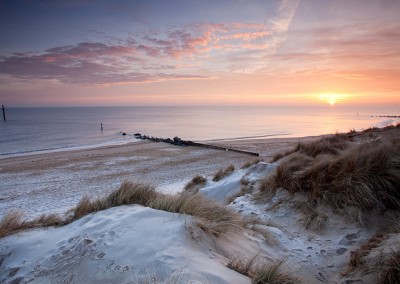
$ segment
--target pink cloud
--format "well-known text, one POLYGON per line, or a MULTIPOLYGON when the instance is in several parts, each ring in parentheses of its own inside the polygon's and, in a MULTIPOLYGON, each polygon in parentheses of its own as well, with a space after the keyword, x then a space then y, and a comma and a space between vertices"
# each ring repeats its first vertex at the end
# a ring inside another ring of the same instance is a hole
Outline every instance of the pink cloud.
POLYGON ((185 66, 177 63, 186 63, 187 58, 198 66, 203 65, 199 62, 204 58, 209 57, 212 50, 218 51, 223 50, 225 55, 231 52, 243 52, 247 50, 268 48, 265 39, 272 33, 263 25, 258 24, 236 23, 217 24, 211 23, 196 23, 185 27, 175 28, 167 28, 163 30, 151 30, 145 34, 134 35, 125 39, 114 39, 114 43, 90 42, 82 42, 75 45, 69 45, 50 48, 41 53, 26 52, 0 57, 0 74, 10 75, 17 78, 42 79, 55 79, 64 83, 105 84, 125 82, 148 82, 161 80, 196 79, 209 78, 209 76, 198 75, 195 67, 163 68, 163 66, 185 66), (146 66, 158 64, 159 68, 146 69, 146 66), (155 73, 155 70, 174 72, 170 74, 166 72, 155 73))
POLYGON ((244 40, 249 41, 247 40, 261 39, 266 37, 272 35, 272 32, 270 31, 262 31, 250 32, 252 31, 248 32, 234 33, 233 34, 222 36, 222 39, 226 40, 227 39, 244 40))
POLYGON ((64 57, 68 56, 75 57, 86 57, 86 58, 102 56, 114 56, 134 54, 135 50, 135 46, 108 45, 101 43, 84 42, 78 44, 75 46, 67 46, 57 47, 46 50, 47 53, 55 56, 59 55, 64 57))
POLYGON ((159 47, 155 47, 141 44, 142 45, 138 45, 137 50, 141 51, 142 52, 151 57, 160 57, 162 53, 162 51, 159 47))
MULTIPOLYGON (((142 83, 166 80, 193 79, 203 79, 208 77, 203 75, 181 74, 152 73, 134 72, 126 68, 126 66, 118 60, 114 60, 110 58, 97 62, 93 60, 93 54, 90 52, 83 51, 68 47, 68 48, 64 47, 60 48, 48 50, 54 53, 48 53, 41 55, 24 55, 4 57, 0 57, 0 74, 5 74, 10 75, 16 78, 27 79, 56 79, 63 83, 84 84, 101 84, 124 83, 142 83), (73 56, 69 56, 72 50, 73 56)), ((103 52, 101 54, 110 56, 110 53, 103 52)), ((116 52, 111 52, 114 57, 116 52)), ((107 50, 116 51, 112 48, 107 50)), ((119 52, 121 49, 115 49, 119 52)))

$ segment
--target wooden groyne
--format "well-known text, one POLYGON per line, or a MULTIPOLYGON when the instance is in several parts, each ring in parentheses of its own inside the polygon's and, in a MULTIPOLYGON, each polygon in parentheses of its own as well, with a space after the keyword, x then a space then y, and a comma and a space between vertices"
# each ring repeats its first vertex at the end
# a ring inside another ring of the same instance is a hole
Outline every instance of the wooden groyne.
POLYGON ((135 138, 143 140, 147 140, 155 142, 162 142, 178 146, 192 146, 205 148, 218 150, 229 151, 245 154, 253 156, 259 156, 259 153, 252 152, 243 150, 234 149, 226 147, 219 146, 202 143, 195 142, 186 140, 182 140, 182 139, 178 137, 174 137, 173 139, 169 138, 161 138, 142 135, 140 133, 136 133, 135 135, 134 133, 135 138))
POLYGON ((187 145, 191 146, 195 146, 200 147, 213 149, 220 150, 236 152, 250 155, 255 156, 259 156, 259 153, 252 152, 248 151, 235 149, 224 147, 213 145, 206 144, 202 143, 193 142, 191 141, 187 141, 190 143, 187 145))
POLYGON ((376 116, 372 115, 371 117, 375 117, 386 118, 400 118, 400 116, 394 115, 382 115, 376 116))

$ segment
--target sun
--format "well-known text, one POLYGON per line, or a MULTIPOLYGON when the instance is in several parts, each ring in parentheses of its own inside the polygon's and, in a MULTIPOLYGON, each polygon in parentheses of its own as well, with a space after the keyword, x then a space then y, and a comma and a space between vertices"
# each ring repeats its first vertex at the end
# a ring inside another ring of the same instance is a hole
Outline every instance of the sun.
POLYGON ((331 93, 321 93, 323 94, 319 94, 319 99, 328 103, 332 106, 339 102, 341 102, 348 98, 349 97, 347 94, 331 93))

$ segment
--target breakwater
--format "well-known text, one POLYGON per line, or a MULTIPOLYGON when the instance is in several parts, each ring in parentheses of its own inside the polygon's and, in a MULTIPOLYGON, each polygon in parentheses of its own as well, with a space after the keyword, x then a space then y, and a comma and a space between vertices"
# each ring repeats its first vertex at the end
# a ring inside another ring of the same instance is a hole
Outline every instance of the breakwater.
POLYGON ((213 145, 185 140, 182 139, 178 137, 170 138, 162 138, 149 136, 145 135, 141 135, 140 133, 137 133, 133 136, 138 139, 151 141, 154 142, 161 142, 170 144, 178 146, 192 146, 212 149, 225 151, 229 151, 241 153, 253 156, 259 156, 259 153, 252 152, 243 150, 235 149, 228 147, 213 145))

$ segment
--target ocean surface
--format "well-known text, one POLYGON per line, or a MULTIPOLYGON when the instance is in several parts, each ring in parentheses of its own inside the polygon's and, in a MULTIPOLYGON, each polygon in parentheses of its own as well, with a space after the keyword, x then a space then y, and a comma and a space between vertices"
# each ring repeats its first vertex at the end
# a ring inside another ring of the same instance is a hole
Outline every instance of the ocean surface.
POLYGON ((14 108, 10 107, 6 109, 6 121, 0 121, 0 158, 15 155, 22 155, 40 151, 56 151, 127 143, 137 141, 132 134, 137 133, 157 137, 172 138, 176 136, 186 140, 200 141, 209 140, 273 137, 298 137, 343 132, 353 129, 359 130, 374 126, 382 127, 400 121, 395 119, 375 117, 379 115, 399 115, 399 106, 376 109, 355 109, 334 107, 318 108, 270 107, 182 107, 141 107, 82 107, 48 108, 14 108), (99 126, 103 123, 103 131, 99 126), (122 131, 128 135, 122 136, 122 131))

